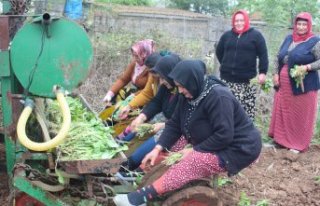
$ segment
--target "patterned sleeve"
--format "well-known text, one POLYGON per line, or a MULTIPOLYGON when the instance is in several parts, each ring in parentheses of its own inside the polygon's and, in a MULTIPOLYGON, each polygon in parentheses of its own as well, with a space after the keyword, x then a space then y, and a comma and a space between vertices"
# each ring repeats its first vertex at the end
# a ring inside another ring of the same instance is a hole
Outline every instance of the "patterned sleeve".
POLYGON ((312 49, 312 53, 313 53, 316 59, 316 61, 315 61, 309 65, 311 65, 311 70, 319 70, 320 68, 320 40, 312 49))
POLYGON ((276 55, 273 62, 273 69, 274 67, 272 74, 275 75, 273 74, 278 74, 279 72, 279 68, 278 55, 276 55))

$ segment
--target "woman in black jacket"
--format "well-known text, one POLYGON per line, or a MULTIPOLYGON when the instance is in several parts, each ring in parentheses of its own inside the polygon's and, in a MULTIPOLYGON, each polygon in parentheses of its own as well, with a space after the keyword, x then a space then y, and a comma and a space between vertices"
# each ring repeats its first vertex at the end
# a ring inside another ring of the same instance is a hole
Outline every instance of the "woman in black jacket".
MULTIPOLYGON (((135 120, 133 120, 129 128, 134 131, 140 125, 145 122, 153 123, 153 131, 154 135, 150 137, 141 145, 128 157, 127 161, 122 164, 122 169, 119 171, 133 170, 137 169, 140 165, 143 158, 148 153, 155 147, 156 143, 160 136, 165 126, 165 122, 170 119, 176 107, 178 100, 178 92, 172 79, 168 76, 178 62, 181 60, 179 56, 175 54, 171 54, 166 56, 165 56, 157 62, 154 68, 150 70, 151 74, 158 76, 161 85, 155 97, 146 105, 142 111, 135 120)), ((121 140, 127 141, 131 141, 135 136, 136 132, 131 132, 121 140)))
POLYGON ((235 13, 232 18, 232 29, 224 33, 219 40, 216 50, 216 55, 220 64, 220 76, 223 81, 227 83, 231 90, 240 102, 249 116, 254 120, 256 93, 256 86, 250 84, 250 80, 257 76, 257 59, 259 59, 259 64, 258 66, 259 70, 258 81, 260 84, 264 84, 266 79, 266 74, 268 70, 268 54, 265 40, 261 33, 255 29, 251 28, 248 15, 245 11, 241 10, 235 13))
POLYGON ((202 61, 192 60, 184 60, 177 64, 173 71, 169 75, 174 81, 181 95, 179 99, 178 104, 172 118, 167 122, 164 130, 155 148, 144 158, 143 163, 149 162, 153 165, 160 152, 165 149, 169 149, 177 142, 181 135, 184 135, 193 147, 180 151, 183 155, 182 160, 169 168, 167 172, 152 184, 128 195, 118 195, 113 199, 117 206, 140 205, 144 205, 146 201, 170 191, 180 188, 188 182, 222 172, 228 172, 229 175, 234 175, 257 159, 261 150, 261 138, 259 133, 246 113, 234 96, 224 84, 212 76, 204 77, 205 65, 202 61))

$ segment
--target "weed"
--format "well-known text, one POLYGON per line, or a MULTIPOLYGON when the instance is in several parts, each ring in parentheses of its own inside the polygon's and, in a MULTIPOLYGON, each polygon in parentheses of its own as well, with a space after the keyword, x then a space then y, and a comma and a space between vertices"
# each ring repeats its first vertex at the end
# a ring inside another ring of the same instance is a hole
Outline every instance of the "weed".
POLYGON ((256 206, 268 206, 269 205, 269 201, 265 199, 263 200, 261 200, 257 202, 256 206))
POLYGON ((225 185, 233 183, 232 182, 232 180, 228 178, 224 178, 218 177, 217 182, 217 186, 220 187, 224 186, 225 185))
POLYGON ((240 199, 238 203, 238 206, 250 206, 251 204, 251 202, 249 198, 245 192, 241 191, 240 199))

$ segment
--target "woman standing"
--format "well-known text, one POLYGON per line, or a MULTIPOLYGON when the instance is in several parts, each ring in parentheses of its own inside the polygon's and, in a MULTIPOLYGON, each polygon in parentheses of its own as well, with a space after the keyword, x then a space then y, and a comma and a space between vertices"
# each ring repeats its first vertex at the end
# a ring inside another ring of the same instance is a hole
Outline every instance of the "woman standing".
POLYGON ((261 139, 259 133, 239 103, 226 86, 214 77, 205 77, 205 65, 202 61, 192 60, 184 60, 177 64, 175 68, 169 75, 174 81, 181 95, 172 118, 166 123, 165 128, 155 148, 144 158, 143 163, 149 162, 153 165, 160 152, 166 149, 170 149, 179 139, 183 134, 193 147, 179 151, 183 154, 182 160, 170 167, 168 171, 151 185, 144 187, 136 192, 132 192, 127 195, 119 195, 115 196, 114 201, 117 206, 144 205, 146 201, 151 200, 158 196, 170 191, 176 190, 191 181, 222 172, 228 172, 229 175, 234 175, 244 168, 250 165, 259 156, 261 149, 261 139))
POLYGON ((266 79, 266 74, 268 70, 268 54, 265 40, 260 32, 250 27, 250 24, 248 15, 245 11, 242 10, 235 12, 232 18, 232 29, 223 34, 218 43, 216 50, 216 55, 220 64, 220 78, 229 86, 231 90, 242 105, 249 116, 254 120, 256 95, 256 87, 251 85, 249 81, 257 75, 257 57, 259 60, 259 73, 258 80, 259 84, 264 84, 266 79))
POLYGON ((274 99, 274 103, 271 122, 269 130, 269 136, 273 138, 275 142, 289 149, 294 152, 304 151, 308 149, 312 137, 317 114, 317 91, 320 87, 318 74, 317 70, 320 69, 320 47, 319 38, 312 33, 312 16, 306 12, 302 12, 295 17, 293 33, 287 36, 281 46, 275 62, 274 81, 274 85, 278 86, 279 90, 275 94, 274 99), (297 65, 299 70, 306 74, 302 84, 297 87, 295 81, 290 75, 290 69, 297 65))

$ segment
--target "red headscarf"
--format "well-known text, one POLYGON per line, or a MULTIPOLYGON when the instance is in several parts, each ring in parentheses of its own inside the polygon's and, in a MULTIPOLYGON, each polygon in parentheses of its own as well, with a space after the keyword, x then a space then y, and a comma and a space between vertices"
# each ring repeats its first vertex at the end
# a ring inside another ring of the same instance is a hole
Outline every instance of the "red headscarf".
POLYGON ((150 39, 146 39, 135 43, 131 48, 131 51, 136 53, 139 57, 140 60, 141 61, 137 62, 140 66, 144 65, 144 62, 147 57, 155 51, 155 42, 152 40, 150 39))
POLYGON ((296 42, 302 42, 315 35, 312 32, 312 17, 310 13, 306 12, 300 12, 296 17, 294 22, 293 37, 293 41, 296 42), (305 34, 301 35, 300 36, 297 32, 297 21, 300 19, 302 19, 307 21, 307 32, 305 34))
POLYGON ((248 13, 244 10, 240 10, 238 11, 237 11, 233 14, 232 19, 232 27, 233 27, 232 29, 235 33, 240 34, 241 34, 249 30, 250 26, 250 21, 248 13), (238 14, 242 14, 244 17, 245 25, 244 23, 244 28, 241 30, 237 30, 235 27, 235 16, 238 14))

